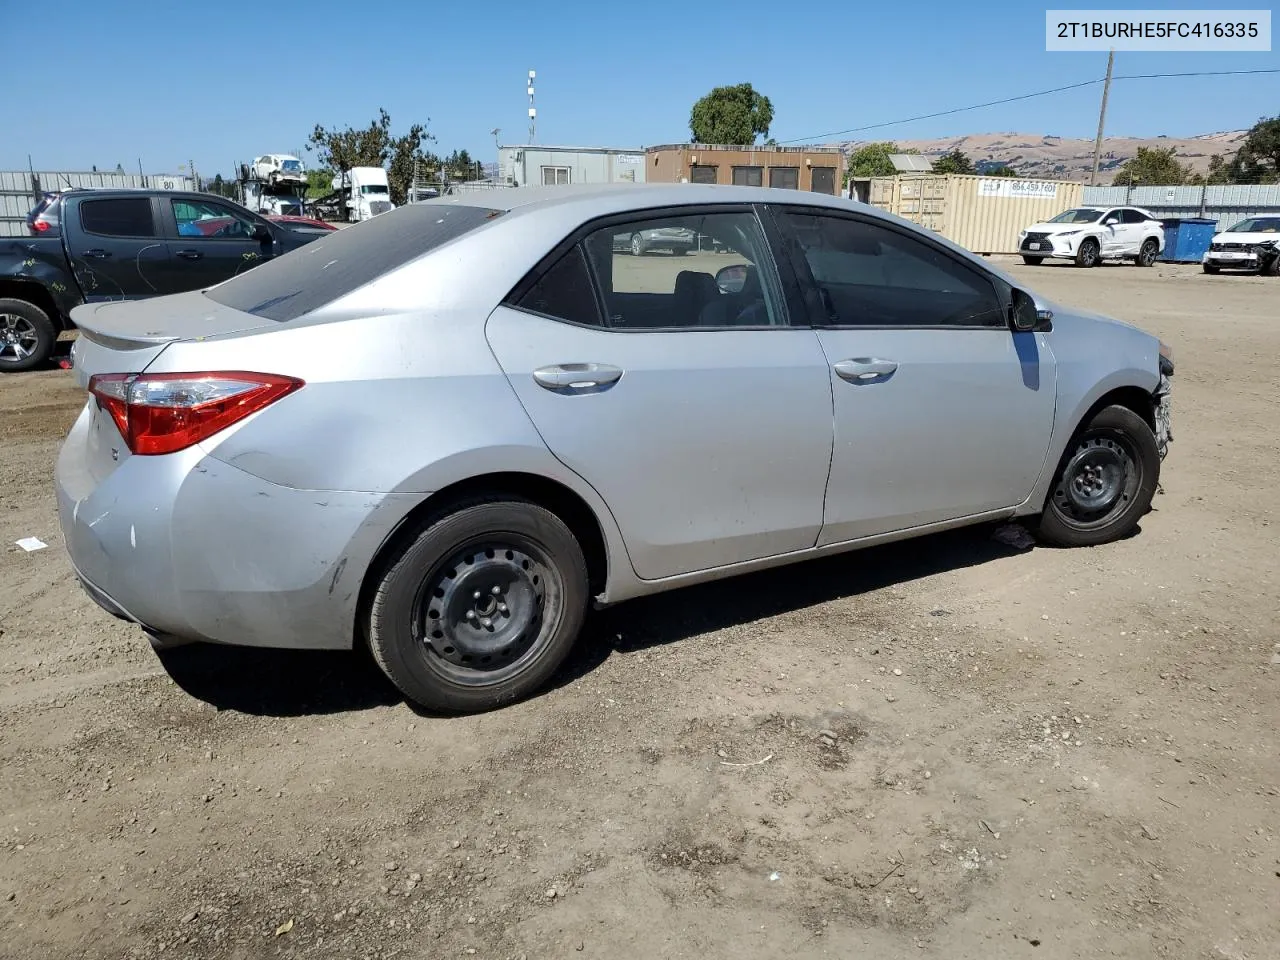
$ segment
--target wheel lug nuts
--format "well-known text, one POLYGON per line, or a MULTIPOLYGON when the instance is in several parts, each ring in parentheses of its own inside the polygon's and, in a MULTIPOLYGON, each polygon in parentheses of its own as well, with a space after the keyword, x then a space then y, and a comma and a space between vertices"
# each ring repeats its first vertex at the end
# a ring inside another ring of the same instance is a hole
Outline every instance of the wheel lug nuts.
POLYGON ((482 599, 482 593, 478 590, 473 593, 473 599, 478 600, 482 599))
POLYGON ((492 621, 489 617, 484 617, 480 622, 483 627, 488 628, 492 627, 492 621))
POLYGON ((476 611, 472 610, 468 610, 465 615, 466 619, 474 621, 477 617, 476 611))
POLYGON ((509 610, 508 606, 504 603, 500 603, 497 608, 499 612, 503 614, 508 614, 509 610))
POLYGON ((491 593, 495 596, 501 595, 501 590, 500 586, 496 585, 491 588, 491 593))

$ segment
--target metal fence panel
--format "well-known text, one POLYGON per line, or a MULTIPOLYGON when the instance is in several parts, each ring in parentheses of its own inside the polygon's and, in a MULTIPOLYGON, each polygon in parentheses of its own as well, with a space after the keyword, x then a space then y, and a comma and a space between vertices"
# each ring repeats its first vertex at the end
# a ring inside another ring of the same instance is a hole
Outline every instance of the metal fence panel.
POLYGON ((1201 217, 1216 220, 1222 229, 1248 217, 1280 211, 1280 185, 1190 185, 1192 186, 1084 187, 1083 203, 1097 206, 1134 205, 1145 209, 1161 219, 1181 219, 1201 217))

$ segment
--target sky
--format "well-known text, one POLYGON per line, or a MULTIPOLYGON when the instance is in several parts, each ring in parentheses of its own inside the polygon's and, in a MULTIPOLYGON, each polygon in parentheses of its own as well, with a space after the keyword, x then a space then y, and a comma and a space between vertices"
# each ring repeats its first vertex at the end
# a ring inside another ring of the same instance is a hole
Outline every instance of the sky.
MULTIPOLYGON (((748 82, 771 98, 776 116, 770 133, 780 141, 823 142, 839 139, 907 139, 1002 131, 1094 137, 1102 85, 975 111, 836 137, 834 132, 1102 77, 1106 53, 1045 52, 1045 6, 1018 1, 794 4, 743 0, 733 3, 596 2, 439 4, 378 0, 305 0, 297 5, 265 0, 257 17, 249 0, 228 4, 117 0, 0 0, 0 38, 27 38, 25 54, 7 57, 28 96, 17 95, 13 71, 0 102, 0 170, 35 169, 115 169, 176 172, 192 161, 201 175, 226 174, 259 154, 301 149, 315 124, 365 126, 385 107, 397 134, 415 122, 428 123, 436 152, 465 148, 479 160, 496 161, 495 127, 503 144, 527 141, 527 73, 536 69, 537 143, 639 147, 686 141, 692 102, 717 85, 748 82)), ((1187 136, 1245 127, 1280 110, 1280 75, 1118 81, 1112 86, 1106 132, 1128 136, 1187 136)), ((1115 74, 1280 68, 1280 53, 1128 53, 1116 54, 1115 74)), ((1169 4, 1164 9, 1203 9, 1211 3, 1169 4)), ((1141 5, 1094 3, 1089 8, 1128 8, 1141 5)))

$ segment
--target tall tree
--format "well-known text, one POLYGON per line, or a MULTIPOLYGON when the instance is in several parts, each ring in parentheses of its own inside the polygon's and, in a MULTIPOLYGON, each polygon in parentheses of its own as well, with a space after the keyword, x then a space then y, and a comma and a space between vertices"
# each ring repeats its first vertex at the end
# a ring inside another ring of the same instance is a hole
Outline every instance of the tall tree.
POLYGON ((918 149, 903 149, 893 142, 874 142, 865 145, 854 151, 849 156, 845 179, 860 178, 891 176, 896 172, 889 156, 896 154, 918 154, 918 149))
POLYGON ((689 124, 693 140, 699 144, 753 145, 759 137, 767 137, 774 116, 772 104, 768 97, 754 90, 750 83, 716 87, 692 106, 689 124))
POLYGON ((1228 164, 1226 173, 1232 182, 1243 183, 1280 183, 1280 116, 1269 118, 1263 118, 1251 128, 1244 142, 1228 164))
POLYGON ((969 157, 959 149, 955 148, 934 160, 931 168, 935 174, 974 174, 974 166, 969 157))
POLYGON ((1192 178, 1191 169, 1175 160, 1176 147, 1156 148, 1138 147, 1136 155, 1123 164, 1114 178, 1113 185, 1180 185, 1189 182, 1192 178))
POLYGON ((388 167, 388 179, 392 201, 400 205, 404 202, 413 174, 414 160, 424 161, 426 156, 422 151, 423 144, 435 141, 423 124, 414 124, 404 135, 392 137, 390 116, 385 109, 380 108, 376 119, 366 128, 327 129, 317 124, 308 140, 307 149, 316 152, 321 165, 342 174, 356 166, 388 167))

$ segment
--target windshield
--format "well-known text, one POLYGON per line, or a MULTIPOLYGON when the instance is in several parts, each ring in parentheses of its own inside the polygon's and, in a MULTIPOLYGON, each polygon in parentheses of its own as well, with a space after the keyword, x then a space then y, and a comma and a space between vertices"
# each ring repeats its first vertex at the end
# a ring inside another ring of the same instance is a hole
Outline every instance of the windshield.
POLYGON ((1051 219, 1047 223, 1088 223, 1095 222, 1101 215, 1101 211, 1087 208, 1078 208, 1065 211, 1051 219))
POLYGON ((285 256, 274 258, 205 291, 205 295, 216 302, 260 317, 285 322, 301 317, 371 282, 386 273, 500 216, 499 210, 465 206, 411 205, 377 217, 356 229, 334 230, 285 256))
POLYGON ((302 163, 298 160, 286 160, 282 162, 281 166, 283 170, 293 172, 302 172, 302 163))
POLYGON ((377 194, 384 195, 388 193, 388 189, 386 185, 378 184, 369 184, 367 185, 362 185, 360 189, 362 195, 373 194, 377 194))
POLYGON ((1234 233, 1275 233, 1280 232, 1280 217, 1258 217, 1245 220, 1231 227, 1227 232, 1234 233))

